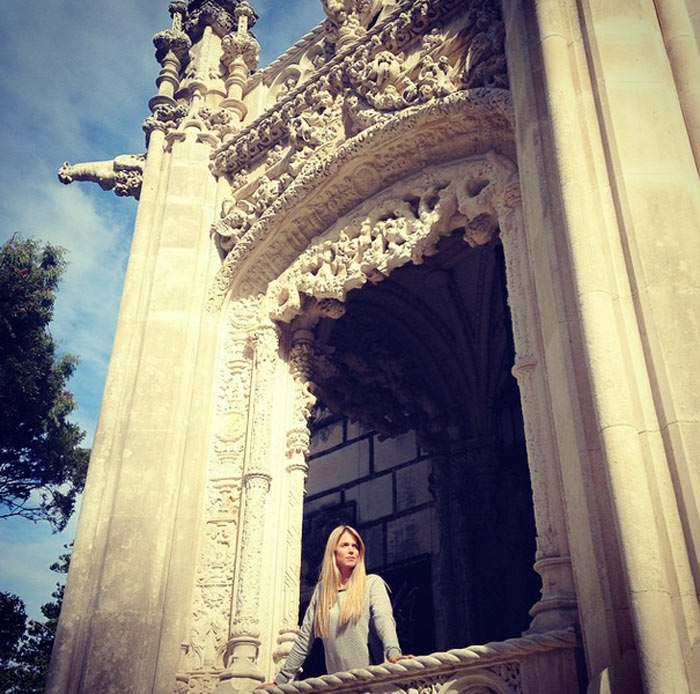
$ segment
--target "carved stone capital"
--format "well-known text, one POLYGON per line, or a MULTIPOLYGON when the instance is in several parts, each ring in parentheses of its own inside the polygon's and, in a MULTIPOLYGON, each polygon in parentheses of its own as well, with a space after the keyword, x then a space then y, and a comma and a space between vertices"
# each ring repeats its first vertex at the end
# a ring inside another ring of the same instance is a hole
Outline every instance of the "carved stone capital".
POLYGON ((160 130, 167 134, 175 130, 181 121, 189 115, 189 106, 182 104, 178 104, 174 103, 158 104, 154 107, 153 114, 144 121, 142 127, 148 138, 153 130, 160 130))

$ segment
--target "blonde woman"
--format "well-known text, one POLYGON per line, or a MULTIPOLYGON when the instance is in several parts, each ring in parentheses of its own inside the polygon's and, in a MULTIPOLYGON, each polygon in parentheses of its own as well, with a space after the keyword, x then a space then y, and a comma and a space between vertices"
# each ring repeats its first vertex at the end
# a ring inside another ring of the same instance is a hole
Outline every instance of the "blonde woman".
POLYGON ((365 546, 358 532, 349 526, 339 526, 332 531, 327 542, 319 581, 314 591, 297 638, 275 681, 275 685, 291 681, 298 674, 316 636, 323 640, 327 673, 331 673, 369 666, 370 662, 368 643, 371 628, 381 641, 385 660, 394 662, 414 656, 402 654, 398 641, 392 608, 384 581, 377 575, 367 575, 365 568, 365 546))

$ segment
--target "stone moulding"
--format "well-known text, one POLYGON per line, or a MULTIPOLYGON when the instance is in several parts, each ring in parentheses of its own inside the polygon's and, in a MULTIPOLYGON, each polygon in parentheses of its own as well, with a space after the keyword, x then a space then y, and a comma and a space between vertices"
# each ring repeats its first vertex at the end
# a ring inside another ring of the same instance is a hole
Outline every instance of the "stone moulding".
POLYGON ((294 58, 299 54, 317 45, 323 38, 324 34, 323 25, 321 24, 315 27, 264 68, 258 71, 251 76, 246 89, 250 91, 256 87, 259 83, 270 84, 273 82, 280 71, 293 64, 294 58))
POLYGON ((218 310, 229 290, 242 296, 264 292, 269 282, 276 278, 308 244, 313 237, 323 233, 331 224, 363 201, 400 179, 408 177, 427 166, 492 151, 512 156, 514 122, 510 94, 507 90, 481 88, 458 92, 426 104, 405 109, 357 134, 332 153, 322 158, 312 158, 289 186, 252 225, 226 257, 210 290, 208 303, 210 310, 218 310), (249 274, 245 270, 246 261, 255 255, 255 268, 249 274))
POLYGON ((411 693, 425 688, 412 686, 417 681, 431 680, 430 690, 436 694, 459 691, 454 685, 456 678, 461 679, 472 670, 484 670, 493 675, 489 684, 492 688, 478 691, 524 692, 519 683, 513 686, 505 676, 498 666, 511 663, 521 663, 530 655, 578 649, 582 644, 573 628, 462 648, 420 656, 393 664, 389 663, 322 676, 266 688, 268 694, 299 694, 315 691, 354 692, 411 693))

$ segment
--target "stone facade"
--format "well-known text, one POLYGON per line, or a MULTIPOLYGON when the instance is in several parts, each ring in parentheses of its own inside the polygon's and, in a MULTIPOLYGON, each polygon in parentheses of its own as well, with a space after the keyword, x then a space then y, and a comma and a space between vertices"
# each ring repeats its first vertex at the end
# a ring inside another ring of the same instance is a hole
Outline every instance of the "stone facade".
POLYGON ((140 201, 114 347, 47 688, 48 692, 241 692, 271 678, 294 641, 299 605, 313 579, 313 551, 301 547, 331 520, 351 516, 366 535, 375 567, 423 575, 422 590, 450 590, 454 610, 433 599, 432 627, 440 652, 402 664, 377 666, 284 686, 281 691, 492 692, 688 693, 700 689, 699 371, 700 306, 695 258, 700 257, 700 55, 700 12, 686 0, 322 0, 327 20, 263 70, 257 70, 256 12, 245 0, 171 1, 172 26, 153 38, 161 70, 145 124, 146 153, 61 167, 61 181, 89 180, 140 201), (542 584, 539 599, 524 589, 532 562, 542 584), (488 617, 506 605, 496 627, 488 617))

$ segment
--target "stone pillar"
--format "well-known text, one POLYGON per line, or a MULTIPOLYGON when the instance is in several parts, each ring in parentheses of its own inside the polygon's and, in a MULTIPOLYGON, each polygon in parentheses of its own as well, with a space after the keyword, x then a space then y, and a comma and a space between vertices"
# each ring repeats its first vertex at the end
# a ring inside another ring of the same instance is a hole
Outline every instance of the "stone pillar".
POLYGON ((272 479, 269 460, 271 415, 274 396, 274 377, 278 354, 278 334, 273 323, 260 324, 251 337, 254 352, 252 398, 249 409, 247 450, 243 476, 242 525, 238 543, 239 548, 232 611, 232 618, 226 663, 227 669, 221 676, 217 692, 239 691, 249 689, 266 679, 258 663, 261 626, 259 620, 260 585, 264 558, 263 549, 265 506, 272 479))
POLYGON ((163 681, 172 689, 192 581, 196 531, 204 482, 202 460, 206 455, 206 430, 195 404, 206 399, 211 384, 216 320, 204 310, 207 286, 213 276, 217 260, 209 241, 210 212, 217 185, 208 168, 210 148, 192 137, 168 147, 164 122, 150 133, 140 202, 114 345, 62 614, 47 692, 137 691, 158 690, 163 681))
POLYGON ((435 501, 440 550, 434 563, 434 605, 436 632, 436 649, 443 652, 456 644, 471 643, 471 639, 467 636, 466 642, 462 640, 463 633, 459 630, 465 625, 470 624, 465 598, 470 577, 456 573, 453 550, 456 536, 454 528, 453 511, 454 507, 452 498, 454 491, 450 459, 448 455, 434 454, 431 459, 431 469, 429 483, 430 492, 435 501), (455 591, 449 604, 440 597, 450 593, 452 586, 452 577, 459 575, 463 590, 455 591))
POLYGON ((309 452, 310 436, 308 420, 316 398, 310 390, 314 349, 313 344, 314 332, 306 329, 293 329, 289 361, 294 381, 294 409, 292 426, 287 433, 287 463, 286 467, 287 483, 287 519, 286 528, 287 538, 285 550, 282 622, 277 641, 279 646, 274 654, 274 661, 279 664, 288 654, 297 634, 301 564, 301 550, 304 490, 308 469, 306 458, 309 452))
POLYGON ((533 633, 565 628, 578 623, 575 588, 571 564, 564 508, 563 488, 560 476, 545 374, 541 362, 542 347, 537 329, 536 296, 531 276, 519 185, 512 183, 495 203, 499 217, 500 235, 505 254, 507 288, 516 353, 513 374, 517 380, 520 391, 537 534, 537 548, 534 567, 542 579, 541 598, 532 608, 530 613, 533 618, 529 631, 533 633))
POLYGON ((689 14, 684 0, 653 0, 660 24, 677 91, 696 165, 700 171, 700 53, 689 14))
POLYGON ((182 30, 183 17, 187 9, 186 3, 180 0, 170 3, 169 10, 172 17, 172 27, 155 35, 153 40, 156 47, 156 56, 162 66, 161 72, 156 80, 156 84, 159 89, 158 94, 149 101, 149 106, 152 110, 159 105, 175 105, 174 95, 180 84, 180 70, 192 44, 190 39, 182 30))
MULTIPOLYGON (((504 2, 507 50, 516 117, 516 136, 529 248, 564 490, 573 561, 592 692, 687 692, 697 685, 697 602, 692 585, 688 548, 680 528, 679 511, 668 469, 688 474, 688 443, 697 439, 697 388, 687 380, 697 369, 690 334, 679 336, 680 320, 697 323, 697 284, 683 258, 699 256, 697 224, 700 213, 696 170, 652 0, 543 2, 504 2), (657 420, 659 414, 677 416, 683 409, 690 424, 657 420), (669 427, 660 437, 659 425, 669 427), (629 61, 632 49, 639 60, 629 61), (683 292, 695 294, 694 303, 683 292)), ((695 495, 692 481, 675 489, 680 498, 695 495)))

